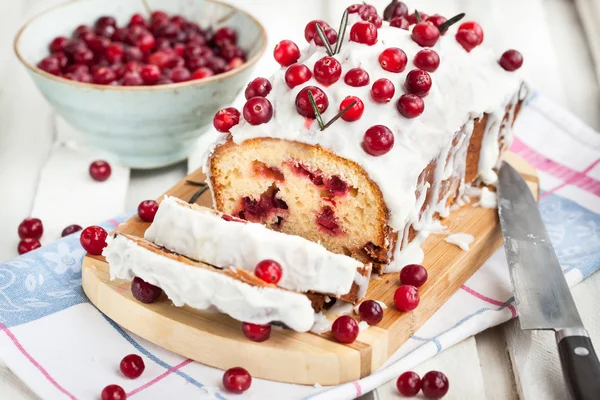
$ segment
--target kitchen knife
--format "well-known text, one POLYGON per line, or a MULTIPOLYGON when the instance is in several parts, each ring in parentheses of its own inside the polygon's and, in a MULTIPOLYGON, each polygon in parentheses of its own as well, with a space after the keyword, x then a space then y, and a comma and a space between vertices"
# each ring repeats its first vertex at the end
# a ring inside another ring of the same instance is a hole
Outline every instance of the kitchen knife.
POLYGON ((506 255, 517 306, 521 328, 527 330, 555 330, 563 374, 573 398, 577 400, 600 400, 600 365, 587 331, 584 327, 543 223, 537 205, 528 186, 518 172, 505 162, 499 170, 498 201, 498 208, 506 255))

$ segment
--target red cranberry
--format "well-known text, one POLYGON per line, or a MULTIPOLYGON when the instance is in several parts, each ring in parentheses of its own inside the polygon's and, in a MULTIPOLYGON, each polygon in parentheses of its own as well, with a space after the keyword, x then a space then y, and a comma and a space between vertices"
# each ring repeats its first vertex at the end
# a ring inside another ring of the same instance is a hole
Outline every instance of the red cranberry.
MULTIPOLYGON (((416 12, 412 12, 414 13, 409 14, 405 17, 408 21, 410 25, 413 25, 418 23, 418 21, 416 17, 416 12)), ((427 21, 429 17, 428 15, 424 13, 419 11, 419 15, 421 19, 421 22, 425 22, 427 21)))
POLYGON ((324 31, 328 28, 330 28, 329 24, 324 21, 320 20, 314 20, 312 21, 311 21, 306 25, 304 30, 304 34, 306 41, 310 43, 310 41, 314 39, 316 37, 318 37, 316 25, 320 25, 324 31))
POLYGON ((130 31, 126 28, 116 28, 115 31, 110 39, 114 42, 126 42, 129 32, 130 31))
MULTIPOLYGON (((93 32, 83 32, 85 33, 81 34, 79 38, 89 47, 91 42, 97 37, 93 32)), ((102 37, 104 36, 99 36, 102 37)))
POLYGON ((41 243, 37 239, 29 238, 25 238, 21 240, 20 241, 17 248, 18 252, 19 256, 20 255, 24 254, 41 247, 41 243))
POLYGON ((138 215, 143 221, 148 222, 153 222, 153 221, 158 210, 159 206, 157 202, 153 200, 146 200, 141 202, 138 206, 138 215))
POLYGON ((220 46, 221 46, 227 43, 232 44, 237 44, 237 35, 236 31, 231 28, 227 27, 222 27, 215 32, 213 36, 213 41, 220 46))
POLYGON ((431 77, 426 71, 416 69, 409 72, 406 77, 405 86, 408 92, 414 94, 418 96, 423 97, 427 95, 430 89, 432 84, 431 77))
POLYGON ((227 44, 228 45, 226 45, 220 49, 220 56, 229 62, 230 61, 236 58, 239 58, 244 59, 246 55, 244 51, 240 48, 236 46, 227 44))
POLYGON ((48 56, 40 61, 37 65, 37 67, 44 71, 54 75, 60 75, 61 71, 61 67, 59 59, 55 56, 48 56))
POLYGON ((332 325, 332 333, 334 337, 338 342, 347 344, 351 343, 355 341, 359 333, 359 329, 358 324, 355 319, 347 315, 344 315, 337 318, 332 325))
POLYGON ((93 179, 100 182, 106 181, 110 177, 112 170, 110 164, 102 160, 98 160, 91 163, 89 167, 89 173, 92 178, 93 179))
POLYGON ((267 324, 261 325, 257 324, 253 324, 244 322, 242 325, 242 330, 245 336, 249 339, 255 342, 261 342, 265 341, 270 338, 271 329, 271 325, 267 324))
POLYGON ((111 43, 111 40, 103 36, 96 36, 95 38, 90 41, 88 45, 91 50, 95 53, 100 54, 105 54, 106 50, 111 43))
POLYGON ((169 67, 173 62, 175 54, 173 52, 165 50, 161 50, 163 51, 158 51, 152 54, 148 58, 148 63, 157 66, 162 69, 169 67))
POLYGON ((190 71, 186 68, 182 66, 178 66, 178 67, 173 68, 170 73, 170 78, 174 83, 178 83, 183 82, 190 80, 191 76, 191 75, 190 71))
POLYGON ((341 64, 334 58, 329 56, 325 56, 317 61, 314 66, 313 71, 315 79, 319 82, 325 85, 329 85, 334 83, 340 78, 342 70, 341 64))
POLYGON ((277 284, 280 280, 282 276, 282 270, 281 265, 277 262, 273 260, 263 260, 256 265, 255 271, 255 275, 262 280, 268 283, 273 284, 277 284))
POLYGON ((286 83, 290 89, 302 84, 308 81, 313 76, 310 70, 305 64, 292 64, 286 71, 285 75, 285 79, 286 83))
POLYGON ((398 100, 396 107, 400 114, 407 118, 415 118, 422 114, 424 110, 424 102, 422 98, 416 95, 412 94, 402 94, 398 100))
POLYGON ((207 67, 214 71, 216 74, 224 72, 227 66, 227 62, 223 59, 215 56, 213 57, 208 58, 207 63, 207 67))
POLYGON ((350 33, 350 40, 356 42, 369 45, 374 45, 377 41, 378 34, 377 29, 375 25, 369 22, 363 21, 357 21, 352 27, 350 33))
POLYGON ((209 68, 205 67, 201 67, 194 71, 192 75, 192 79, 203 79, 214 75, 213 71, 209 68))
POLYGON ((465 30, 469 30, 473 31, 476 35, 478 39, 477 44, 478 45, 482 43, 484 39, 484 34, 483 30, 479 24, 475 22, 471 21, 469 22, 465 22, 460 25, 458 29, 458 31, 465 30))
POLYGON ((413 397, 417 395, 421 389, 421 380, 418 374, 411 371, 407 371, 400 375, 397 380, 396 385, 399 392, 402 396, 407 397, 413 397))
POLYGON ((438 54, 432 49, 422 49, 415 55, 414 62, 415 66, 425 71, 430 72, 435 72, 439 66, 440 62, 440 58, 438 54))
POLYGON ((166 12, 159 10, 155 11, 154 10, 151 14, 151 21, 161 20, 166 21, 170 20, 169 19, 168 15, 166 12))
POLYGON ((130 379, 134 379, 139 377, 143 373, 145 369, 145 365, 143 359, 139 355, 135 354, 131 354, 126 356, 121 360, 120 365, 120 370, 124 376, 130 379))
POLYGON ((52 41, 49 46, 50 53, 54 53, 64 51, 64 47, 69 40, 65 37, 61 36, 59 36, 52 40, 52 41))
POLYGON ((319 88, 314 86, 307 86, 300 91, 297 96, 295 102, 296 109, 299 114, 305 117, 310 118, 316 118, 314 110, 308 96, 309 90, 314 99, 318 109, 321 114, 327 110, 329 104, 327 95, 319 88))
MULTIPOLYGON (((431 23, 432 24, 437 28, 438 28, 444 23, 448 20, 444 17, 438 14, 436 14, 429 17, 428 18, 427 22, 431 23)), ((446 32, 440 34, 442 34, 442 35, 446 32)))
POLYGON ((157 83, 160 78, 161 74, 160 68, 158 66, 154 65, 146 65, 141 69, 140 74, 145 84, 152 85, 156 83, 157 83))
POLYGON ((182 43, 177 43, 174 47, 173 49, 178 56, 183 57, 186 46, 182 43))
POLYGON ((121 61, 124 55, 124 48, 122 44, 118 43, 112 43, 106 48, 105 55, 105 56, 108 62, 112 63, 116 62, 121 61))
POLYGON ((139 277, 135 277, 132 282, 131 287, 131 291, 134 298, 141 302, 146 304, 150 304, 154 302, 159 298, 162 293, 162 289, 145 281, 139 277))
POLYGON ((62 234, 61 232, 61 237, 64 237, 72 234, 82 230, 82 227, 76 224, 72 224, 74 225, 70 225, 63 229, 62 234))
MULTIPOLYGON (((54 58, 55 56, 58 60, 61 67, 62 68, 66 67, 69 61, 69 60, 65 53, 63 52, 56 52, 58 53, 54 53, 54 58)), ((78 64, 81 65, 83 64, 78 64)))
POLYGON ((126 400, 127 396, 123 388, 114 384, 112 384, 105 387, 102 391, 101 396, 101 400, 126 400))
POLYGON ((89 70, 89 66, 80 64, 72 64, 66 67, 66 72, 72 73, 74 74, 89 73, 90 69, 89 70))
POLYGON ((115 27, 116 25, 116 21, 114 17, 110 16, 101 16, 96 20, 95 25, 96 27, 101 26, 106 26, 106 25, 115 27))
POLYGON ((18 227, 18 234, 21 239, 27 238, 38 239, 38 240, 42 237, 44 229, 43 230, 43 225, 41 220, 37 218, 27 218, 22 221, 18 227))
POLYGON ((393 0, 385 9, 383 14, 384 20, 389 21, 395 18, 408 16, 408 9, 406 5, 401 1, 393 0))
POLYGON ((377 15, 377 10, 374 6, 366 4, 363 4, 360 8, 358 12, 361 17, 361 18, 365 19, 366 18, 370 15, 377 15))
MULTIPOLYGON (((338 37, 337 33, 334 29, 330 28, 326 28, 324 31, 325 36, 330 45, 332 45, 336 43, 338 39, 338 37)), ((320 36, 321 35, 316 34, 314 38, 315 45, 320 46, 324 46, 324 44, 320 36)))
POLYGON ((427 280, 428 276, 427 270, 423 266, 416 264, 409 264, 402 268, 400 275, 400 283, 403 285, 411 285, 418 288, 422 286, 427 280))
POLYGON ((378 324, 382 320, 383 316, 383 309, 380 304, 375 301, 371 300, 366 300, 360 304, 359 309, 359 315, 361 319, 369 324, 370 326, 378 324))
POLYGON ((369 74, 363 69, 359 68, 353 68, 348 71, 345 76, 344 80, 347 85, 354 87, 360 87, 368 85, 370 80, 369 74))
POLYGON ((77 64, 82 64, 89 65, 93 62, 94 58, 94 54, 90 49, 86 48, 84 48, 77 50, 73 55, 73 61, 77 64))
POLYGON ((432 24, 425 22, 418 22, 414 27, 411 34, 411 38, 418 44, 423 47, 431 47, 435 45, 439 39, 440 35, 439 29, 432 24))
POLYGON ((363 140, 363 148, 369 155, 378 156, 385 154, 390 151, 394 144, 394 136, 391 130, 385 126, 381 125, 375 125, 368 129, 365 133, 363 140))
POLYGON ((348 13, 351 14, 359 13, 363 4, 354 4, 347 7, 347 9, 348 13))
POLYGON ((142 33, 137 37, 136 42, 136 46, 143 52, 147 53, 151 51, 154 47, 155 45, 155 39, 153 35, 149 33, 142 33))
POLYGON ((405 312, 414 310, 418 306, 420 301, 420 297, 416 287, 409 285, 401 285, 396 291, 394 295, 394 303, 399 310, 405 312))
POLYGON ((272 86, 268 79, 260 77, 250 82, 247 87, 245 91, 245 97, 247 100, 253 97, 265 97, 272 91, 272 86))
POLYGON ((77 39, 81 37, 82 34, 89 32, 93 32, 92 28, 86 25, 80 25, 74 30, 73 35, 73 37, 77 39))
POLYGON ((183 16, 179 15, 175 15, 171 17, 171 22, 172 22, 179 26, 183 26, 186 22, 186 20, 183 16))
POLYGON ((156 83, 156 85, 170 84, 173 83, 169 78, 163 75, 161 75, 159 79, 156 83))
POLYGON ((229 132, 231 128, 239 123, 240 113, 236 108, 232 107, 228 107, 217 112, 213 120, 213 124, 217 131, 222 132, 229 132))
POLYGON ((374 101, 378 103, 387 103, 391 100, 395 93, 395 88, 392 82, 385 78, 381 78, 373 83, 371 90, 371 96, 374 101))
POLYGON ((89 226, 82 231, 80 238, 80 242, 84 249, 89 253, 93 255, 101 255, 102 251, 106 246, 107 233, 102 227, 98 226, 89 226))
POLYGON ((129 26, 133 25, 137 25, 146 26, 146 21, 144 17, 140 14, 139 13, 135 13, 130 19, 129 26))
POLYGON ((374 14, 370 14, 363 18, 363 20, 372 23, 377 28, 381 28, 383 24, 383 20, 378 15, 374 14))
POLYGON ((400 49, 395 47, 391 47, 384 50, 379 56, 378 60, 382 68, 387 71, 397 73, 402 72, 405 68, 407 64, 407 57, 404 51, 400 49))
POLYGON ((71 40, 66 43, 64 47, 64 52, 68 55, 72 56, 75 52, 81 49, 86 47, 85 43, 81 40, 74 39, 76 40, 71 40))
POLYGON ((289 66, 295 63, 299 59, 300 55, 300 51, 297 45, 293 41, 287 40, 283 40, 277 44, 274 50, 274 57, 277 62, 282 66, 289 66))
POLYGON ((245 120, 252 125, 258 125, 269 122, 271 120, 273 113, 272 104, 265 98, 259 96, 248 99, 243 108, 243 115, 245 120))
POLYGON ((361 99, 355 96, 348 96, 340 103, 340 111, 345 109, 355 102, 355 104, 344 113, 341 117, 344 120, 350 122, 358 120, 362 115, 364 111, 364 104, 361 99))
POLYGON ((398 17, 393 19, 390 21, 390 26, 400 28, 405 30, 409 30, 410 24, 406 18, 402 17, 398 17))
POLYGON ((476 33, 472 30, 459 30, 455 36, 456 39, 463 48, 468 52, 469 52, 479 44, 479 38, 476 33))
POLYGON ((117 29, 113 26, 109 25, 103 25, 96 27, 94 31, 96 35, 106 37, 111 39, 117 29))
POLYGON ((523 57, 520 52, 511 49, 503 53, 499 61, 500 65, 507 71, 514 71, 518 69, 522 66, 523 62, 523 57))
POLYGON ((140 86, 144 84, 144 82, 141 76, 138 72, 125 72, 121 81, 122 86, 140 86))
POLYGON ((235 367, 226 371, 223 376, 222 382, 225 389, 229 392, 233 393, 240 394, 249 389, 252 382, 252 378, 248 371, 241 367, 235 367))
POLYGON ((428 371, 423 377, 421 381, 422 390, 423 394, 426 398, 433 399, 439 399, 446 395, 449 389, 449 383, 447 378, 442 372, 436 371, 428 371))

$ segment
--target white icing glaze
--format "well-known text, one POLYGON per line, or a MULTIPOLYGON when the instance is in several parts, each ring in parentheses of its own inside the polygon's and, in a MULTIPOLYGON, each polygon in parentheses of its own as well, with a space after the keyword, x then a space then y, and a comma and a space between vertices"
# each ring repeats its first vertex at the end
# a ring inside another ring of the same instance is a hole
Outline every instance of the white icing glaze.
POLYGON ((474 237, 472 235, 464 233, 456 233, 448 236, 443 240, 446 242, 455 245, 459 247, 464 251, 469 251, 469 245, 474 241, 474 237))
POLYGON ((148 282, 161 288, 175 306, 188 305, 196 309, 203 310, 214 308, 238 320, 258 324, 264 324, 274 321, 280 321, 296 331, 308 331, 314 323, 314 312, 309 299, 305 295, 270 287, 255 287, 220 273, 186 264, 161 255, 140 246, 120 234, 115 238, 110 240, 103 253, 110 266, 111 279, 117 278, 130 280, 137 276, 148 282))
POLYGON ((327 332, 331 330, 332 322, 321 312, 315 314, 314 318, 315 322, 310 330, 313 333, 317 334, 321 334, 327 332))
POLYGON ((266 259, 276 260, 282 266, 283 274, 278 285, 287 289, 303 292, 312 291, 332 294, 337 296, 347 294, 350 290, 353 282, 357 283, 363 296, 368 286, 368 277, 364 277, 357 272, 357 268, 364 266, 359 261, 344 255, 331 253, 320 245, 300 237, 272 231, 260 224, 222 220, 222 214, 206 208, 190 208, 188 204, 174 197, 166 197, 161 203, 153 223, 146 231, 145 238, 170 250, 194 259, 219 267, 235 266, 253 272, 259 262, 266 259))
MULTIPOLYGON (((505 71, 498 64, 498 56, 484 46, 478 46, 468 54, 455 39, 456 24, 443 36, 433 48, 440 56, 441 62, 437 72, 431 73, 433 85, 425 100, 425 113, 414 119, 407 119, 399 115, 396 106, 397 98, 404 92, 403 85, 407 73, 414 68, 412 61, 416 53, 422 49, 411 39, 409 31, 384 25, 378 32, 378 42, 370 46, 349 41, 349 32, 357 17, 351 14, 345 39, 340 54, 335 56, 342 65, 342 76, 339 81, 326 88, 313 78, 304 84, 289 90, 284 80, 285 68, 279 69, 271 79, 273 89, 267 97, 274 106, 274 118, 266 124, 252 126, 243 120, 230 131, 236 144, 255 137, 272 137, 319 145, 361 165, 381 190, 390 213, 389 225, 395 230, 406 233, 410 225, 416 223, 425 231, 436 211, 444 217, 449 211, 444 199, 438 199, 437 190, 428 210, 419 218, 419 210, 426 198, 416 198, 415 193, 418 177, 430 161, 438 156, 438 163, 445 162, 453 136, 462 128, 464 139, 448 165, 437 165, 434 185, 437 189, 442 179, 464 173, 464 160, 469 139, 473 129, 472 119, 489 114, 479 164, 479 176, 484 183, 496 181, 495 169, 499 159, 498 141, 510 143, 510 121, 506 124, 502 123, 506 105, 515 100, 521 81, 517 74, 505 71), (326 122, 337 113, 341 102, 348 94, 360 97, 366 107, 363 116, 356 122, 337 121, 325 131, 320 131, 315 121, 307 130, 304 118, 295 110, 295 98, 299 91, 307 85, 319 86, 328 95, 329 107, 323 115, 326 122), (370 126, 383 124, 393 131, 396 140, 393 148, 385 155, 374 157, 364 152, 361 145, 364 133, 370 126), (398 47, 406 52, 409 62, 407 68, 401 74, 384 71, 378 63, 378 55, 387 47, 398 47), (380 78, 392 80, 396 88, 396 94, 389 104, 376 104, 369 95, 372 82, 380 78), (348 69, 360 67, 369 72, 371 85, 356 88, 345 85, 343 78, 348 69)), ((420 246, 427 236, 427 232, 422 232, 410 244, 405 242, 406 235, 398 235, 405 240, 395 245, 393 262, 387 267, 386 272, 399 271, 406 263, 421 263, 423 256, 420 246)), ((325 49, 312 43, 299 60, 312 69, 316 61, 326 55, 325 49)), ((460 196, 467 189, 461 180, 459 190, 460 196)), ((512 108, 510 117, 515 114, 512 108)))
POLYGON ((369 324, 365 321, 360 321, 358 324, 359 332, 362 332, 368 329, 369 328, 369 324))
POLYGON ((475 206, 479 206, 483 208, 497 208, 497 193, 490 191, 487 187, 483 187, 480 192, 479 201, 473 205, 475 206))

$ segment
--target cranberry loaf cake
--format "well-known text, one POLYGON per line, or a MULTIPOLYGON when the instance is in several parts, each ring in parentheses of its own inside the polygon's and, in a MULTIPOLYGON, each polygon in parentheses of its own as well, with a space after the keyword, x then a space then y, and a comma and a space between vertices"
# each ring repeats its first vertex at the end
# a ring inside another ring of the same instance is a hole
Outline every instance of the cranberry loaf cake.
POLYGON ((324 247, 303 238, 267 229, 264 225, 249 222, 223 214, 211 209, 188 203, 174 197, 167 196, 162 201, 151 225, 145 232, 145 239, 176 253, 221 268, 232 267, 254 273, 256 266, 263 260, 273 260, 281 266, 282 274, 277 283, 282 288, 302 293, 317 293, 339 298, 354 303, 360 301, 366 293, 372 265, 365 265, 353 258, 328 251, 324 247))
POLYGON ((322 245, 332 252, 348 255, 364 263, 372 263, 378 272, 395 272, 410 263, 422 263, 421 245, 429 233, 439 226, 439 219, 448 216, 451 206, 473 185, 492 185, 497 181, 496 170, 512 139, 511 128, 526 93, 522 81, 514 71, 521 66, 522 56, 512 49, 498 57, 483 45, 483 31, 474 21, 452 26, 442 16, 410 15, 383 22, 378 16, 354 12, 367 7, 349 7, 338 33, 322 21, 312 21, 306 26, 305 35, 309 45, 303 52, 291 41, 281 41, 275 49, 274 56, 282 67, 270 79, 258 78, 249 84, 242 113, 232 108, 223 109, 215 116, 214 125, 223 134, 207 154, 205 167, 216 209, 239 218, 264 224, 270 229, 301 236, 322 245))

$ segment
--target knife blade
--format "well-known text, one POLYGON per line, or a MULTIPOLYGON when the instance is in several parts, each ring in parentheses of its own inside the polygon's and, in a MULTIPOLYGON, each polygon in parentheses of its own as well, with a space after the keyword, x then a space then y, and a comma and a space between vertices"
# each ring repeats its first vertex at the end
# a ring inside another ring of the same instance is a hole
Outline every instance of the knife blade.
POLYGON ((521 329, 534 329, 555 330, 563 372, 571 393, 576 400, 600 399, 600 364, 597 358, 589 335, 584 327, 539 212, 537 204, 527 184, 516 170, 505 162, 499 170, 498 199, 498 210, 506 255, 520 322, 521 329))

